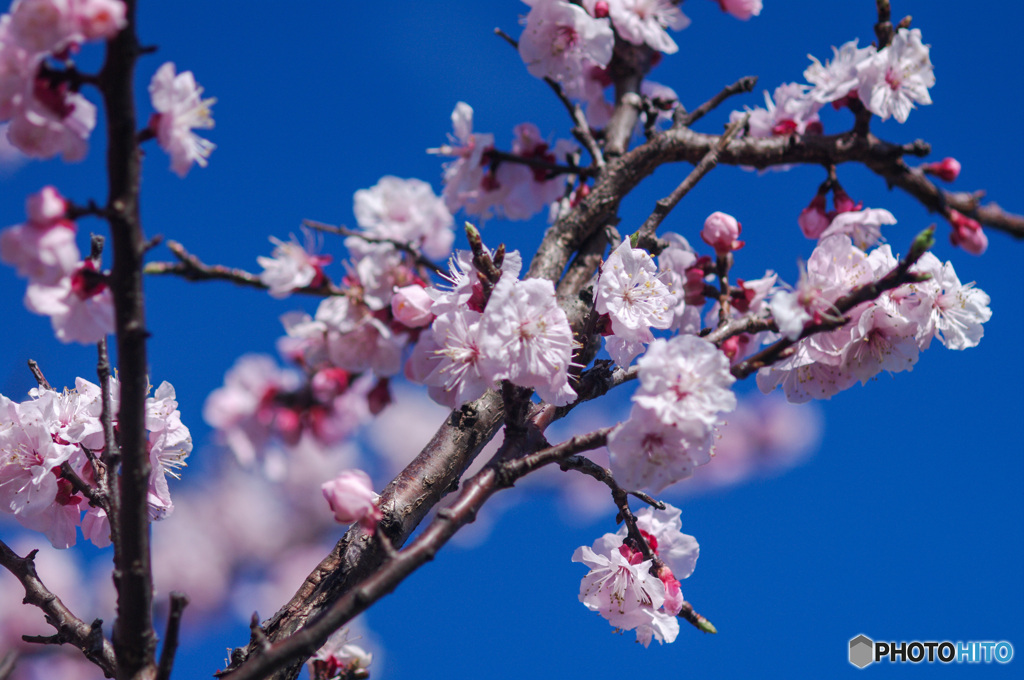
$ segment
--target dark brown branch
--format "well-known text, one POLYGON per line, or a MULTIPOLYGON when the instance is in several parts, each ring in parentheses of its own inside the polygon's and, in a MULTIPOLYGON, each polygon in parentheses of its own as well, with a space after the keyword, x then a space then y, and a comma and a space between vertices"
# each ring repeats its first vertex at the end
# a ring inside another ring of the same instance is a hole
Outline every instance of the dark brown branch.
POLYGON ((173 669, 174 661, 178 645, 181 620, 185 608, 189 603, 189 598, 182 592, 171 592, 167 626, 166 629, 155 680, 170 680, 173 669))
POLYGON ((708 113, 716 108, 727 99, 733 95, 752 92, 758 80, 757 76, 746 76, 727 86, 713 97, 701 105, 692 112, 688 113, 678 108, 674 126, 683 126, 688 127, 708 113))
MULTIPOLYGON (((909 270, 934 242, 934 225, 918 235, 908 253, 893 270, 877 281, 857 287, 834 302, 834 308, 842 316, 861 303, 876 299, 884 292, 910 282, 924 280, 909 270)), ((806 326, 797 340, 783 338, 757 353, 732 367, 732 375, 738 379, 743 379, 760 369, 769 366, 786 357, 790 348, 795 346, 797 342, 811 335, 840 327, 849 321, 845 316, 832 320, 827 320, 806 326)))
MULTIPOLYGON (((377 529, 386 533, 392 544, 400 547, 441 498, 458 488, 458 480, 471 462, 503 423, 501 398, 495 391, 489 391, 483 397, 453 412, 422 451, 381 493, 380 505, 384 516, 377 529)), ((371 541, 357 525, 347 533, 313 571, 288 603, 263 625, 268 640, 275 642, 288 637, 369 576, 377 572, 386 555, 379 541, 371 541)), ((248 658, 260 655, 259 647, 251 643, 244 649, 237 649, 232 655, 231 669, 236 668, 248 658)), ((302 659, 297 659, 269 678, 294 678, 301 669, 302 659)))
MULTIPOLYGON (((220 265, 207 265, 196 256, 187 251, 183 245, 170 239, 166 245, 179 261, 175 262, 153 262, 145 266, 144 273, 155 275, 176 275, 190 281, 222 280, 229 281, 237 285, 265 290, 269 288, 258 276, 249 272, 220 265)), ((307 287, 295 289, 292 293, 305 294, 323 297, 346 294, 345 290, 336 287, 325 281, 324 285, 313 288, 307 287)))
POLYGON ((25 590, 24 604, 38 607, 45 615, 47 622, 56 629, 56 635, 39 640, 39 642, 72 644, 83 652, 87 658, 102 669, 106 677, 115 677, 117 666, 114 648, 109 641, 103 638, 99 620, 91 625, 86 623, 73 614, 56 595, 49 590, 39 578, 35 568, 34 559, 36 551, 32 551, 24 558, 20 557, 0 539, 0 564, 18 579, 25 590))
POLYGON ((106 494, 86 483, 74 470, 69 462, 66 461, 60 465, 61 477, 68 480, 75 491, 82 494, 85 498, 89 500, 90 505, 101 508, 109 514, 106 494))
POLYGON ((475 520, 477 512, 492 495, 501 489, 510 487, 525 474, 565 457, 603 445, 610 427, 589 434, 575 437, 564 443, 528 455, 499 462, 501 451, 490 464, 466 483, 456 501, 449 507, 439 511, 428 527, 408 546, 386 561, 371 575, 353 587, 318 617, 309 621, 301 630, 253 655, 238 668, 221 676, 233 680, 257 680, 315 653, 335 630, 395 588, 399 583, 434 556, 460 528, 475 520))
POLYGON ((155 669, 156 637, 152 621, 152 591, 147 493, 151 470, 145 425, 145 400, 149 391, 143 280, 143 258, 146 242, 140 215, 141 151, 137 145, 134 82, 139 46, 135 28, 136 0, 125 0, 127 27, 106 43, 106 55, 99 79, 107 121, 107 156, 108 188, 107 211, 113 254, 110 286, 114 300, 120 386, 120 408, 118 416, 118 441, 121 449, 114 556, 114 582, 118 595, 113 637, 119 679, 136 680, 151 677, 155 669))
POLYGON ((27 363, 29 368, 35 379, 39 387, 48 390, 54 390, 43 374, 38 364, 35 360, 29 359, 27 363))
POLYGON ((874 31, 878 40, 878 49, 880 50, 888 46, 891 42, 894 35, 894 29, 891 20, 891 9, 889 0, 876 0, 878 20, 874 27, 874 31))
POLYGON ((589 168, 572 165, 564 165, 549 162, 537 157, 525 157, 510 153, 492 149, 486 153, 486 158, 490 159, 495 166, 501 162, 510 162, 548 171, 551 176, 556 176, 562 174, 572 174, 587 177, 595 176, 597 171, 589 168))
POLYGON ((1009 234, 1018 239, 1024 239, 1024 216, 1008 213, 995 203, 982 204, 981 199, 985 193, 949 192, 939 187, 921 172, 916 171, 900 160, 892 163, 864 163, 874 172, 884 178, 890 187, 899 187, 914 197, 930 212, 947 215, 950 207, 984 225, 1009 234))
MULTIPOLYGON (((582 456, 574 455, 560 461, 559 466, 563 471, 574 470, 585 474, 606 485, 614 492, 621 489, 609 470, 582 456)), ((632 495, 647 504, 658 509, 665 510, 666 504, 641 491, 631 491, 625 490, 627 494, 632 495)))
POLYGON ((306 219, 302 221, 303 226, 319 231, 347 237, 355 237, 371 244, 389 244, 412 257, 417 264, 426 268, 436 274, 443 274, 444 270, 425 256, 410 243, 393 239, 372 237, 362 232, 341 226, 331 225, 313 220, 306 219))

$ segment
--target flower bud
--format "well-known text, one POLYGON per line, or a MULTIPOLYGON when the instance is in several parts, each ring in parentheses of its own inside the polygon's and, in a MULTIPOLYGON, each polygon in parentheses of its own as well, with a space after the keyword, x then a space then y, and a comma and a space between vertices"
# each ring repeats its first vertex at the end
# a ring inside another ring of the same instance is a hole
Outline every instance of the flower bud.
POLYGON ((722 212, 714 212, 706 220, 700 236, 706 243, 714 248, 717 254, 721 256, 744 247, 744 242, 737 240, 742 228, 740 223, 732 216, 722 212))
POLYGON ((934 175, 947 182, 951 182, 958 178, 961 170, 961 164, 954 158, 948 157, 938 162, 923 164, 920 168, 927 174, 934 175))
POLYGON ((430 310, 432 300, 423 287, 415 284, 396 289, 391 300, 391 310, 395 319, 409 328, 416 328, 429 325, 433 321, 434 317, 430 310))
POLYGON ((987 236, 978 222, 954 210, 950 210, 949 219, 953 227, 950 237, 951 243, 974 255, 981 255, 987 250, 988 244, 987 236))
POLYGON ((322 484, 322 491, 336 520, 342 524, 351 524, 358 521, 367 531, 372 533, 376 524, 383 516, 376 504, 380 497, 373 491, 370 477, 362 470, 346 470, 330 481, 322 484))
POLYGON ((826 212, 826 200, 824 194, 819 193, 815 196, 807 207, 802 210, 798 219, 798 224, 803 234, 810 239, 818 239, 820 236, 829 225, 831 221, 826 212))
POLYGON ((833 201, 835 213, 841 213, 861 210, 864 203, 855 203, 853 200, 837 182, 833 189, 833 201))

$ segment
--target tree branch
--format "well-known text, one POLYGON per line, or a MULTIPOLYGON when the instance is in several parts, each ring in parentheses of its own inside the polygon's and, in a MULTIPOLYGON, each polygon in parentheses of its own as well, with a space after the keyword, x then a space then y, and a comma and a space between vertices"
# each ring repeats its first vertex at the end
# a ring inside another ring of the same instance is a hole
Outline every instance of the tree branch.
POLYGON ((180 625, 184 609, 189 603, 189 598, 182 592, 171 592, 170 597, 170 604, 164 642, 160 657, 155 680, 170 680, 178 644, 180 625))
POLYGON ((732 96, 752 92, 758 80, 757 76, 746 76, 727 86, 713 97, 688 114, 677 108, 677 116, 675 116, 674 126, 683 126, 688 127, 708 113, 716 108, 727 99, 732 96))
POLYGON ((274 672, 306 659, 317 651, 334 631, 388 593, 418 568, 435 557, 437 552, 462 527, 475 520, 478 511, 493 494, 502 489, 511 487, 519 478, 545 465, 576 453, 604 445, 610 427, 589 434, 575 437, 560 445, 549 447, 528 455, 504 460, 508 452, 499 451, 491 463, 467 482, 455 502, 449 507, 441 510, 423 532, 408 546, 386 561, 370 576, 351 588, 321 615, 311 620, 297 632, 253 655, 241 666, 220 676, 232 680, 255 680, 271 676, 274 672))
POLYGON ((136 33, 136 0, 125 0, 127 26, 106 43, 105 60, 98 79, 106 111, 108 146, 107 150, 108 194, 106 213, 113 245, 113 265, 109 279, 114 301, 120 383, 120 410, 118 416, 118 439, 121 451, 117 527, 114 555, 114 581, 117 591, 117 616, 113 632, 118 676, 121 680, 151 678, 155 667, 156 636, 152 624, 152 583, 147 495, 150 469, 145 422, 145 401, 149 389, 143 285, 143 257, 146 246, 140 215, 141 152, 136 141, 136 119, 133 75, 140 48, 136 33))
POLYGON ((0 564, 19 580, 25 590, 24 604, 37 606, 45 614, 47 622, 56 629, 56 635, 46 641, 72 644, 83 652, 87 658, 103 670, 105 677, 114 678, 118 666, 113 645, 103 637, 99 619, 91 625, 76 617, 60 599, 45 586, 36 573, 34 561, 36 551, 30 552, 24 559, 11 550, 7 544, 0 540, 0 564))
POLYGON ((29 359, 27 363, 29 368, 35 379, 39 387, 48 390, 54 390, 47 380, 38 364, 35 360, 29 359))

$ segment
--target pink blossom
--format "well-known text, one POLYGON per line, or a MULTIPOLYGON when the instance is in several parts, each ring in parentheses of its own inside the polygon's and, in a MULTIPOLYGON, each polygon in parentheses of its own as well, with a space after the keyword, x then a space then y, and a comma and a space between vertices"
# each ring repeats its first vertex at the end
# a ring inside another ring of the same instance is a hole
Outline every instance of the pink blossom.
POLYGON ((787 83, 776 88, 773 96, 764 91, 765 108, 757 107, 746 112, 734 111, 730 114, 730 123, 749 115, 747 126, 749 136, 759 138, 797 134, 821 134, 821 125, 818 113, 821 105, 809 96, 809 86, 797 83, 787 83))
POLYGON ((658 493, 667 487, 691 476, 695 468, 711 460, 711 428, 695 420, 665 423, 654 410, 635 404, 628 419, 613 430, 608 439, 611 472, 620 486, 631 490, 648 489, 658 493))
POLYGON ((716 0, 724 12, 726 12, 737 18, 744 20, 748 20, 751 16, 755 16, 759 15, 762 9, 762 0, 716 0))
POLYGON ((330 262, 331 256, 315 255, 310 252, 310 243, 305 247, 297 242, 293 236, 291 241, 283 242, 275 238, 270 238, 275 247, 271 257, 259 256, 256 261, 265 269, 260 275, 260 281, 269 288, 269 292, 272 297, 279 298, 287 297, 295 290, 308 287, 315 287, 324 281, 323 266, 330 262))
POLYGON ((213 98, 202 99, 203 88, 198 86, 191 71, 176 74, 175 65, 168 61, 158 69, 150 82, 149 90, 153 107, 158 112, 150 119, 150 129, 156 134, 159 144, 171 157, 171 169, 182 178, 186 175, 194 163, 206 168, 208 158, 215 148, 214 144, 194 133, 193 129, 210 129, 214 127, 210 108, 217 100, 213 98))
POLYGON ((349 641, 350 634, 348 628, 342 628, 330 636, 327 641, 308 662, 311 680, 330 680, 334 678, 350 678, 365 677, 366 670, 372 661, 373 655, 349 641))
POLYGON ((97 112, 94 105, 78 93, 69 91, 66 84, 52 85, 44 79, 33 79, 29 94, 21 99, 21 106, 16 108, 7 131, 10 142, 27 156, 38 158, 50 158, 59 154, 69 163, 84 159, 88 149, 88 138, 96 124, 97 112))
POLYGON ((357 522, 369 533, 374 533, 376 524, 383 516, 377 505, 378 496, 373 490, 369 476, 361 470, 345 470, 321 486, 323 494, 337 522, 348 525, 357 522))
MULTIPOLYGON (((564 173, 550 176, 547 170, 513 162, 502 162, 494 173, 494 178, 498 186, 497 193, 494 199, 503 215, 509 220, 523 220, 528 219, 562 197, 565 192, 566 179, 564 173)), ((567 154, 575 150, 577 146, 565 140, 558 140, 553 148, 541 137, 537 126, 531 123, 523 123, 515 127, 512 154, 525 159, 535 159, 554 164, 565 160, 567 154)))
POLYGON ((64 220, 47 223, 27 223, 11 227, 0 233, 0 260, 16 268, 18 275, 27 278, 33 283, 54 285, 75 271, 82 258, 76 243, 76 228, 74 223, 64 220))
POLYGON ((437 196, 429 184, 418 179, 404 179, 385 175, 374 187, 357 191, 354 196, 354 212, 359 225, 369 237, 392 240, 410 244, 421 249, 427 257, 442 258, 449 254, 454 237, 452 216, 442 199, 437 196))
POLYGON ((733 410, 738 402, 730 386, 736 381, 731 374, 727 357, 708 341, 690 335, 655 340, 638 362, 640 386, 633 398, 634 402, 654 412, 665 423, 688 427, 693 423, 701 423, 701 433, 707 433, 718 420, 720 413, 733 410))
POLYGON ((824 238, 836 234, 847 234, 856 246, 863 250, 867 250, 876 244, 881 238, 881 225, 896 225, 897 221, 890 211, 882 209, 873 209, 869 209, 841 212, 834 217, 827 228, 821 233, 820 238, 824 238))
POLYGON ((608 20, 594 18, 581 7, 562 0, 528 0, 531 9, 526 18, 526 26, 519 40, 519 52, 530 74, 538 78, 549 77, 577 91, 583 88, 580 82, 584 77, 586 69, 595 64, 603 68, 611 60, 614 42, 614 37, 608 20))
POLYGON ((480 312, 465 309, 448 312, 438 315, 431 327, 421 335, 406 366, 405 373, 410 380, 428 385, 431 398, 438 403, 452 408, 456 408, 483 395, 494 383, 493 377, 483 371, 482 360, 480 312))
POLYGON ((667 54, 673 54, 678 51, 678 47, 665 29, 683 30, 690 24, 690 20, 685 16, 676 4, 670 0, 608 0, 608 10, 613 26, 620 37, 635 45, 645 44, 654 49, 667 54))
POLYGON ((70 343, 93 344, 114 331, 114 318, 113 299, 110 289, 99 275, 91 261, 87 259, 70 275, 64 277, 52 285, 31 282, 25 294, 25 306, 34 313, 49 316, 56 336, 61 342, 70 343))
POLYGON ((568 404, 576 399, 576 393, 568 384, 568 372, 571 362, 573 343, 572 331, 565 313, 558 304, 553 283, 545 279, 530 279, 519 281, 503 275, 493 291, 482 318, 481 348, 483 352, 482 371, 495 379, 506 379, 517 385, 534 389, 540 398, 556 406, 568 404))
POLYGON ((429 325, 435 317, 430 310, 433 301, 427 293, 423 286, 415 284, 396 289, 391 301, 391 309, 395 320, 410 328, 417 328, 429 325))
POLYGON ((469 214, 485 215, 490 207, 483 195, 486 191, 484 187, 486 164, 486 152, 494 147, 493 135, 489 133, 473 133, 473 108, 464 102, 458 102, 451 116, 454 131, 454 135, 449 135, 450 144, 428 150, 429 153, 453 157, 453 161, 445 164, 443 198, 448 209, 452 214, 464 207, 469 214))
POLYGON ((961 165, 957 159, 951 157, 947 157, 938 162, 924 164, 920 167, 926 174, 930 174, 938 177, 944 181, 949 182, 956 180, 960 173, 961 169, 961 165))
POLYGON ((740 223, 732 216, 722 212, 714 212, 706 220, 700 236, 704 242, 713 247, 719 256, 723 256, 741 248, 745 244, 737 239, 742 230, 740 223))
POLYGON ((858 96, 868 110, 877 115, 883 120, 893 117, 900 123, 905 122, 915 104, 927 105, 932 103, 928 90, 936 83, 929 55, 929 46, 922 44, 920 29, 899 28, 890 45, 857 64, 857 73, 859 81, 858 96))
MULTIPOLYGON (((632 349, 640 351, 639 343, 649 343, 653 338, 650 328, 666 329, 672 324, 678 294, 668 288, 657 276, 657 267, 649 254, 641 248, 632 248, 627 238, 611 254, 602 266, 596 293, 595 308, 599 313, 609 315, 613 332, 621 341, 632 344, 632 349)), ((631 351, 615 359, 619 365, 626 366, 635 354, 631 351)))
POLYGON ((822 65, 820 61, 812 55, 807 55, 814 63, 804 71, 804 78, 814 86, 809 94, 812 99, 820 103, 838 102, 857 89, 859 82, 857 66, 872 57, 877 49, 872 45, 862 49, 857 47, 858 40, 855 39, 846 43, 840 48, 832 48, 834 56, 832 60, 822 65))
POLYGON ((949 219, 953 227, 950 237, 951 243, 974 255, 982 255, 988 248, 988 239, 979 222, 968 217, 951 208, 949 219))
POLYGON ((94 40, 109 39, 113 37, 127 25, 125 4, 120 0, 73 0, 75 9, 77 24, 86 40, 94 40))
POLYGON ((662 610, 666 597, 665 583, 650 573, 652 560, 644 561, 640 553, 629 549, 617 535, 605 534, 590 547, 581 546, 573 554, 572 561, 585 564, 591 570, 581 581, 579 599, 587 608, 600 614, 619 630, 636 630, 638 641, 647 646, 653 638, 661 643, 674 641, 679 631, 677 617, 662 610))

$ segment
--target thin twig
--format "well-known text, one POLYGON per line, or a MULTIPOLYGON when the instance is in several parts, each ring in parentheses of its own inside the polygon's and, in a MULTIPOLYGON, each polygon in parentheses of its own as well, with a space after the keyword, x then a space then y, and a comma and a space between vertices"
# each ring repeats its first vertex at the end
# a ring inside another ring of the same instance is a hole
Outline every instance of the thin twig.
POLYGON ((190 603, 187 594, 175 591, 170 593, 170 605, 168 615, 168 620, 163 645, 160 656, 155 680, 170 680, 178 644, 181 621, 184 609, 190 603))
MULTIPOLYGON (((144 273, 154 275, 176 275, 190 281, 222 280, 229 281, 238 285, 266 290, 270 287, 263 283, 258 276, 246 271, 221 265, 207 265, 196 256, 187 251, 183 245, 170 239, 166 245, 179 261, 175 262, 153 262, 145 265, 144 273)), ((306 287, 294 289, 292 293, 313 295, 322 297, 345 294, 344 290, 336 287, 325 281, 324 285, 314 288, 306 287)))
MULTIPOLYGON (((613 492, 621 489, 612 475, 611 471, 597 464, 584 456, 574 455, 560 461, 559 466, 564 471, 573 470, 583 473, 608 486, 613 492)), ((666 504, 641 491, 623 490, 628 494, 655 508, 662 510, 666 509, 666 504)))
POLYGON ((716 634, 718 629, 709 621, 704 617, 695 611, 690 603, 684 601, 682 608, 677 616, 684 619, 700 630, 707 633, 716 634))
POLYGON ((54 390, 43 374, 38 364, 35 360, 29 359, 27 363, 30 371, 31 371, 39 387, 48 390, 54 390))
POLYGON ((443 274, 444 270, 425 256, 410 243, 393 239, 370 236, 362 232, 341 226, 331 225, 313 220, 306 219, 302 221, 303 226, 319 231, 347 237, 355 237, 371 244, 388 244, 409 255, 414 259, 416 263, 428 269, 436 274, 443 274))
POLYGON ((102 669, 106 677, 115 677, 117 664, 112 644, 102 636, 99 620, 89 625, 73 614, 56 595, 45 586, 38 576, 34 562, 35 550, 23 558, 18 556, 7 544, 0 540, 0 564, 17 578, 25 590, 24 604, 38 607, 46 616, 46 621, 56 629, 56 635, 41 638, 38 642, 71 644, 83 651, 87 658, 102 669))
MULTIPOLYGON (((568 112, 574 124, 572 132, 576 138, 592 157, 593 163, 599 170, 604 168, 606 164, 603 154, 580 106, 570 100, 559 83, 550 77, 542 79, 548 84, 568 112)), ((518 49, 518 42, 500 28, 494 28, 495 34, 505 40, 514 48, 518 49)))
POLYGON ((538 169, 545 170, 552 176, 563 174, 590 177, 597 175, 594 169, 572 165, 563 165, 546 161, 537 157, 526 157, 503 151, 493 149, 486 152, 485 159, 489 159, 496 165, 502 162, 509 162, 524 165, 538 169))
POLYGON ((733 95, 752 92, 758 80, 757 76, 746 76, 727 86, 714 96, 689 113, 677 108, 677 116, 675 116, 674 126, 683 126, 688 127, 711 111, 716 108, 727 99, 733 95))

